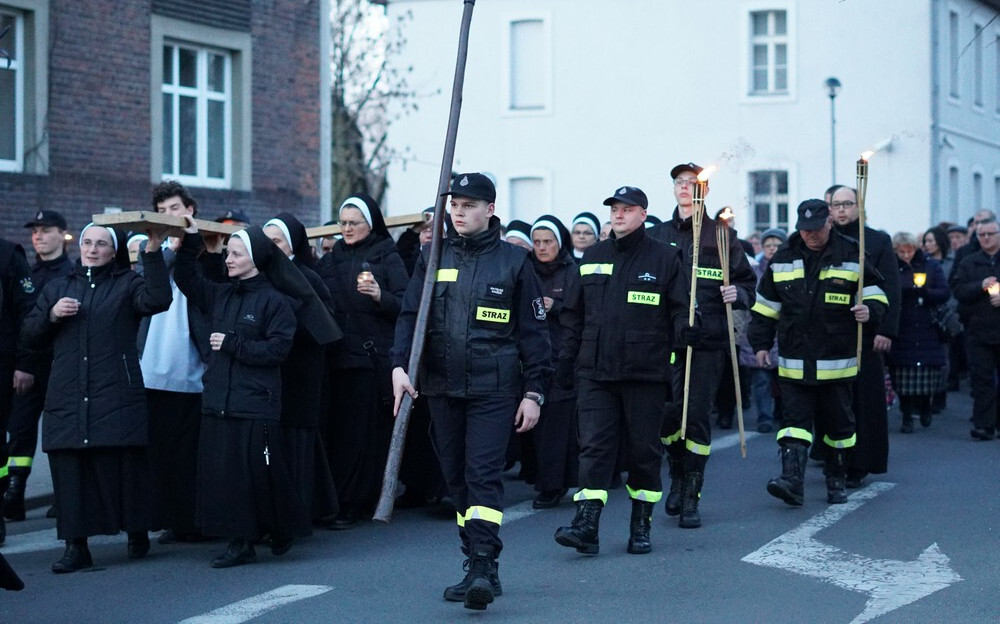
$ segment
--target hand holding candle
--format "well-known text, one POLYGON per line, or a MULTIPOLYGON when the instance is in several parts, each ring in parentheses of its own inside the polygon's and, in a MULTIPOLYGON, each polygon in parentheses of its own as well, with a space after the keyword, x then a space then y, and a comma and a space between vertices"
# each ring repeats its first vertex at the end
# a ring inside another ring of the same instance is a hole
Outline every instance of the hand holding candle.
POLYGON ((915 287, 920 288, 924 287, 926 283, 927 274, 922 272, 918 272, 913 274, 913 282, 915 287))

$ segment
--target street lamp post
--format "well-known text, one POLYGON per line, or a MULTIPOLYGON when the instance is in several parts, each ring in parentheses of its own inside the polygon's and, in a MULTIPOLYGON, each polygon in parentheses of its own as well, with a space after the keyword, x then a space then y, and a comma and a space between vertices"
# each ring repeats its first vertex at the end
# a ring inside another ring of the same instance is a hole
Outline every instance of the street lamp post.
POLYGON ((841 87, 840 81, 834 77, 829 77, 825 82, 830 100, 831 136, 831 185, 837 184, 836 167, 836 131, 835 100, 841 87))

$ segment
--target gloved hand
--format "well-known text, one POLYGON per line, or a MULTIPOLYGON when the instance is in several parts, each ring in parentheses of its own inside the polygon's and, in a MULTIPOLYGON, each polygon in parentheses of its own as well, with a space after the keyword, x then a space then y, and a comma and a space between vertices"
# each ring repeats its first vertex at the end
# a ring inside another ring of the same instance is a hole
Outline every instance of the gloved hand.
POLYGON ((574 385, 574 364, 572 360, 568 358, 559 358, 553 380, 556 387, 563 389, 571 389, 574 385))
POLYGON ((695 348, 700 345, 702 338, 702 329, 698 324, 693 326, 686 326, 681 328, 680 339, 681 346, 695 348))

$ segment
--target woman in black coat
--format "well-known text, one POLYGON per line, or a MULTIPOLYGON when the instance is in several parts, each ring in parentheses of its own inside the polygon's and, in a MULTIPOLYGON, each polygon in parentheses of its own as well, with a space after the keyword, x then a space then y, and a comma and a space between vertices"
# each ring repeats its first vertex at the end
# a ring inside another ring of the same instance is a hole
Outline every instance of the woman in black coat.
POLYGON ((252 542, 269 535, 272 554, 283 555, 290 547, 292 538, 311 534, 309 518, 286 463, 280 419, 282 402, 281 365, 290 351, 297 323, 289 297, 277 289, 280 270, 291 271, 304 281, 288 260, 259 228, 253 227, 232 234, 227 248, 226 267, 231 283, 217 283, 204 278, 197 257, 202 251, 202 241, 191 219, 189 228, 178 251, 174 274, 175 282, 188 299, 210 318, 212 332, 209 337, 212 353, 205 372, 197 476, 196 523, 203 534, 230 537, 226 552, 212 560, 211 567, 224 568, 256 561, 256 554, 252 542))
MULTIPOLYGON (((282 390, 281 422, 288 463, 294 480, 298 484, 303 501, 313 521, 333 520, 339 510, 338 500, 327 455, 319 434, 321 420, 326 346, 316 340, 305 325, 301 324, 296 329, 291 350, 281 368, 282 390)), ((333 311, 333 301, 329 291, 316 271, 305 227, 297 218, 288 213, 282 213, 265 223, 263 231, 280 250, 285 253, 306 279, 331 315, 333 311)))
POLYGON ((326 438, 341 510, 332 528, 345 529, 355 526, 359 516, 372 510, 378 498, 393 423, 391 382, 388 356, 402 297, 409 279, 404 265, 389 234, 377 202, 363 193, 345 200, 338 211, 343 238, 331 251, 332 260, 323 276, 333 295, 336 313, 335 318, 345 337, 334 350, 332 358, 332 411, 326 438))
POLYGON ((51 345, 53 352, 51 375, 43 415, 43 448, 49 455, 58 514, 57 535, 67 543, 63 557, 51 567, 54 573, 66 573, 93 566, 86 540, 90 535, 128 533, 128 557, 141 558, 149 551, 147 498, 149 479, 147 460, 148 428, 145 393, 136 345, 140 319, 167 310, 172 298, 158 234, 150 233, 151 244, 141 256, 145 271, 144 277, 131 271, 123 232, 90 224, 80 234, 81 256, 74 273, 47 283, 21 332, 28 344, 43 350, 51 345))
POLYGON ((913 433, 912 415, 917 412, 922 426, 928 427, 932 420, 932 396, 938 388, 942 369, 946 362, 945 347, 932 321, 932 308, 949 300, 950 292, 945 275, 938 261, 929 257, 921 250, 915 237, 911 233, 899 232, 893 236, 892 241, 898 258, 901 293, 901 304, 899 330, 888 356, 888 366, 894 389, 899 397, 902 416, 901 433, 913 433))
MULTIPOLYGON (((532 504, 535 509, 556 507, 568 489, 577 485, 578 460, 579 453, 576 411, 576 390, 552 386, 546 398, 538 425, 533 431, 537 465, 535 488, 539 493, 532 504)), ((556 368, 562 332, 559 320, 564 296, 579 280, 579 268, 572 254, 571 235, 559 219, 551 215, 543 215, 535 221, 530 230, 533 247, 531 260, 540 283, 546 312, 546 322, 552 347, 552 367, 556 368)))

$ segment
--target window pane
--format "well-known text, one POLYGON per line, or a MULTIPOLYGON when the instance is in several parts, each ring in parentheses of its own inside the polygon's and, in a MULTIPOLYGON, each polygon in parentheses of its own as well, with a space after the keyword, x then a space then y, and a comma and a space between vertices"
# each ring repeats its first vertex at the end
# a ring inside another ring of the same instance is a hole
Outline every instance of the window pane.
POLYGON ((218 54, 208 54, 208 81, 207 85, 209 90, 221 93, 225 93, 225 57, 218 54))
POLYGON ((179 50, 179 84, 188 87, 197 87, 197 51, 181 48, 179 50))
POLYGON ((774 46, 775 54, 775 66, 787 66, 787 46, 784 44, 777 44, 774 46))
POLYGON ((753 64, 755 68, 766 68, 768 61, 767 45, 753 45, 753 64))
POLYGON ((775 78, 774 91, 787 91, 787 70, 782 68, 783 69, 775 69, 775 78))
POLYGON ((777 203, 777 220, 779 225, 783 225, 787 226, 788 218, 788 203, 777 203))
MULTIPOLYGON (((9 27, 11 28, 0 41, 0 45, 8 54, 12 60, 16 60, 17 40, 16 41, 17 30, 15 26, 15 17, 10 15, 0 15, 0 34, 9 27)), ((4 61, 4 67, 6 67, 6 61, 4 61)))
POLYGON ((755 222, 757 225, 757 229, 765 229, 770 226, 770 206, 766 203, 755 203, 755 222))
POLYGON ((752 35, 757 36, 768 35, 767 20, 768 12, 753 12, 751 15, 752 35))
POLYGON ((787 32, 787 24, 786 26, 787 16, 785 11, 774 11, 773 13, 775 17, 774 24, 774 35, 785 35, 787 32))
POLYGON ((162 84, 173 84, 174 77, 173 76, 173 54, 174 48, 171 46, 163 46, 163 71, 162 84))
POLYGON ((163 105, 162 124, 163 128, 162 146, 163 173, 167 174, 173 174, 174 170, 173 153, 174 112, 174 97, 170 94, 163 94, 163 105))
POLYGON ((770 184, 770 176, 765 173, 753 173, 752 176, 752 186, 754 195, 769 195, 771 191, 770 184))
POLYGON ((220 101, 208 101, 207 132, 208 130, 207 176, 214 178, 225 178, 225 103, 220 101))
POLYGON ((544 179, 536 177, 511 178, 510 187, 510 210, 509 219, 525 218, 537 212, 536 208, 544 192, 544 179))
POLYGON ((510 107, 514 109, 542 109, 545 104, 545 68, 542 62, 544 47, 544 25, 541 19, 511 22, 510 41, 510 107))
POLYGON ((16 160, 16 72, 12 70, 0 69, 0 159, 9 160, 16 160))
POLYGON ((775 178, 776 178, 777 194, 782 195, 786 195, 788 192, 788 173, 783 171, 776 173, 775 178))
POLYGON ((179 142, 180 154, 179 173, 183 175, 197 175, 197 102, 195 98, 181 96, 179 100, 179 142))

